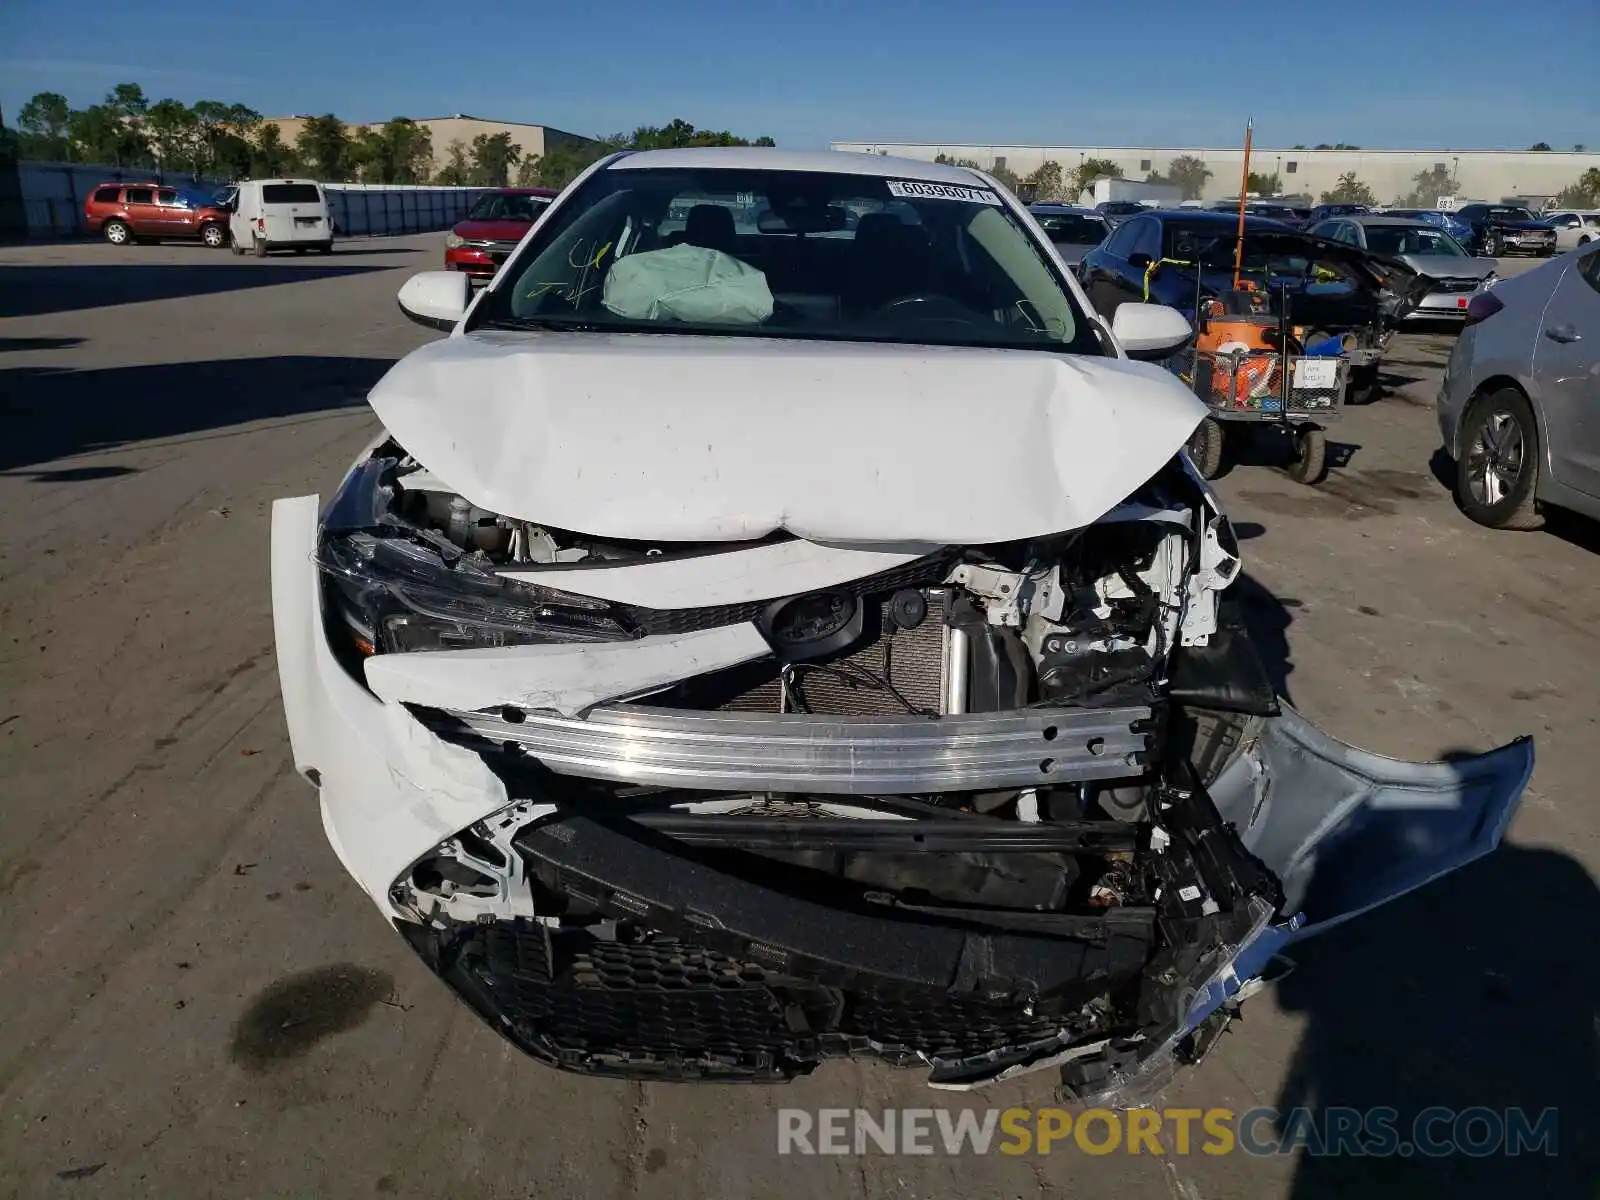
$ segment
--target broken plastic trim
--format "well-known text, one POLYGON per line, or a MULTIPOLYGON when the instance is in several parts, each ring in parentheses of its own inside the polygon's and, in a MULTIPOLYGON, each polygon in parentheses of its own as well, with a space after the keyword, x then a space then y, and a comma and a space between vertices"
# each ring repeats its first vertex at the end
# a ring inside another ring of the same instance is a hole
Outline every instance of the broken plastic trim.
POLYGON ((1087 710, 1046 708, 934 718, 697 712, 620 705, 597 708, 585 719, 505 709, 495 712, 417 710, 418 719, 446 739, 462 740, 465 735, 521 749, 557 773, 594 779, 720 791, 774 791, 832 794, 920 793, 1050 785, 1068 781, 1126 778, 1144 771, 1153 716, 1148 706, 1087 710))

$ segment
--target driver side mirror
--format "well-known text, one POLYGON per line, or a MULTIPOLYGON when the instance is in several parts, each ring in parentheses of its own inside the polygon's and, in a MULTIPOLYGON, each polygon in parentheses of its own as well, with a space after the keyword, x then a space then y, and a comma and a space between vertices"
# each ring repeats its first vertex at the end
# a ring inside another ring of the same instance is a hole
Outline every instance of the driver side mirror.
POLYGON ((448 331, 452 330, 466 312, 470 298, 470 283, 467 274, 451 271, 426 271, 415 274, 404 283, 398 293, 397 300, 402 311, 409 319, 423 326, 448 331))
POLYGON ((1169 306, 1136 302, 1125 302, 1117 307, 1112 319, 1112 334, 1129 358, 1144 360, 1159 360, 1175 352, 1188 342, 1192 332, 1188 321, 1180 312, 1169 306))

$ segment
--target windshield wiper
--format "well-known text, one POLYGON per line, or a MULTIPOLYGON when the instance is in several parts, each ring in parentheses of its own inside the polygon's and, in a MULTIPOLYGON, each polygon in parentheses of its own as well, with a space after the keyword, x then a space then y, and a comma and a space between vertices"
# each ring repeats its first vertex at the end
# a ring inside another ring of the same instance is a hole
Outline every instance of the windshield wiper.
POLYGON ((593 332, 604 331, 610 327, 598 323, 531 318, 504 317, 500 318, 487 317, 473 324, 472 331, 484 329, 515 331, 540 330, 564 332, 593 332))

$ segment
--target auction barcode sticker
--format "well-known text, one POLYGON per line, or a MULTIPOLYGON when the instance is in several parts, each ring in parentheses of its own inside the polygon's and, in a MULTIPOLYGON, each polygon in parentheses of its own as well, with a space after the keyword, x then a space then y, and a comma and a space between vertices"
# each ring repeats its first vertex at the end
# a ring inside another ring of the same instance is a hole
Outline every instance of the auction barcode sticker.
POLYGON ((975 188, 921 181, 886 180, 890 195, 911 199, 943 199, 1000 206, 1001 202, 998 194, 987 189, 975 188))

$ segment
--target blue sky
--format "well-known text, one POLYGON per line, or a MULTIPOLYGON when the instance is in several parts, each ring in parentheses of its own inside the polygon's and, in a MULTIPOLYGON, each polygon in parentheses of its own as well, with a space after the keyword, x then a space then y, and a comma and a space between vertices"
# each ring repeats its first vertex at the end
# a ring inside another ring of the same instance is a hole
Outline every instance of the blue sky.
POLYGON ((807 149, 835 140, 901 140, 1027 144, 1227 145, 1237 143, 1246 114, 1255 116, 1258 145, 1349 141, 1371 147, 1522 148, 1537 140, 1600 149, 1600 3, 1463 0, 1435 3, 1352 0, 1321 8, 1223 5, 1169 0, 1081 5, 1037 0, 803 0, 775 6, 731 0, 612 0, 604 5, 444 4, 410 0, 289 0, 224 6, 138 0, 99 10, 37 0, 0 2, 0 103, 10 124, 22 102, 39 90, 60 91, 77 107, 97 101, 116 81, 137 80, 151 97, 240 101, 268 115, 332 112, 352 121, 463 112, 596 134, 682 119, 807 149), (1222 23, 1228 11, 1244 13, 1235 31, 1222 23))

